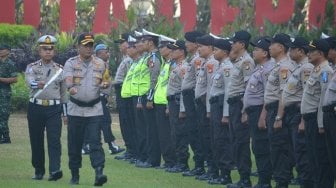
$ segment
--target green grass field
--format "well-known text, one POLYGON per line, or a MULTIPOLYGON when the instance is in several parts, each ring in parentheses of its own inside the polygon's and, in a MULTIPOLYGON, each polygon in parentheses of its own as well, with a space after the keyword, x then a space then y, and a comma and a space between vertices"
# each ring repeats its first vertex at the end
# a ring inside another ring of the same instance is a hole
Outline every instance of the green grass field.
MULTIPOLYGON (((23 188, 32 187, 36 188, 57 187, 71 187, 68 183, 71 177, 68 167, 67 145, 66 138, 67 134, 65 125, 63 128, 62 137, 62 162, 63 178, 56 182, 47 182, 48 175, 47 173, 42 181, 35 181, 30 178, 34 174, 34 170, 31 164, 31 155, 26 114, 24 113, 15 113, 11 115, 9 124, 11 133, 12 144, 0 144, 0 188, 23 188)), ((192 188, 205 187, 225 187, 209 185, 205 182, 198 181, 191 177, 184 177, 180 174, 172 174, 164 172, 164 170, 150 169, 140 169, 135 167, 127 162, 115 160, 114 157, 108 154, 107 144, 104 144, 104 148, 106 156, 106 160, 104 172, 108 177, 108 182, 103 186, 119 188, 124 187, 131 188, 135 187, 144 188, 163 188, 188 187, 192 188)), ((83 157, 83 166, 80 170, 80 183, 77 187, 93 187, 94 177, 94 171, 91 167, 88 155, 83 157)), ((119 145, 123 145, 120 132, 117 116, 113 114, 113 122, 112 129, 119 145)), ((238 181, 239 177, 237 171, 232 171, 232 177, 234 181, 238 181)), ((48 172, 48 161, 46 161, 46 172, 48 172)), ((257 179, 253 177, 252 180, 255 185, 257 179)), ((192 166, 192 160, 189 160, 191 168, 192 166)), ((46 160, 48 157, 46 153, 46 160)))

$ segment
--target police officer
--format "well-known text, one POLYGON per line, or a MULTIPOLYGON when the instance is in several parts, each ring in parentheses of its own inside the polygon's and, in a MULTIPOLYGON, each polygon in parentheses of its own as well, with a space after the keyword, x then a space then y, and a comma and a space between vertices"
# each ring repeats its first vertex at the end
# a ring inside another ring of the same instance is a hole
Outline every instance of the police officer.
POLYGON ((290 145, 289 133, 286 127, 282 126, 283 110, 283 104, 281 99, 281 95, 286 82, 297 65, 292 61, 290 59, 287 54, 291 41, 288 35, 283 33, 279 33, 274 36, 271 40, 270 53, 271 57, 275 59, 276 64, 270 73, 266 86, 265 91, 264 99, 265 103, 264 105, 267 112, 266 115, 266 125, 268 128, 269 137, 270 141, 272 165, 273 165, 273 175, 278 187, 287 187, 291 177, 291 164, 290 145))
POLYGON ((184 74, 184 70, 182 68, 183 63, 185 63, 185 58, 187 53, 185 43, 186 42, 182 40, 178 40, 173 44, 168 44, 168 48, 173 49, 171 57, 172 59, 170 67, 170 72, 167 91, 167 95, 169 114, 169 119, 171 127, 172 133, 172 140, 175 145, 175 149, 177 161, 177 164, 171 168, 169 168, 165 171, 169 172, 174 173, 184 172, 189 170, 188 160, 189 156, 188 147, 188 140, 187 136, 188 132, 186 123, 185 122, 185 111, 181 91, 181 87, 184 74))
POLYGON ((252 144, 252 150, 254 154, 259 180, 258 178, 258 183, 254 188, 271 188, 272 165, 271 161, 270 152, 270 146, 265 121, 261 121, 259 125, 259 119, 264 120, 265 116, 264 101, 264 93, 267 80, 268 76, 270 72, 274 66, 274 60, 270 56, 269 50, 270 42, 265 39, 268 37, 260 37, 260 38, 250 43, 254 47, 253 54, 253 58, 256 63, 256 67, 251 76, 249 80, 245 91, 244 98, 244 111, 248 117, 248 124, 251 130, 252 144))
POLYGON ((5 44, 1 44, 0 47, 0 96, 2 103, 1 101, 0 108, 0 144, 11 143, 10 137, 9 134, 8 121, 10 113, 10 107, 11 89, 10 85, 17 82, 17 70, 15 65, 8 57, 10 53, 10 48, 9 46, 5 44))
MULTIPOLYGON (((126 117, 123 117, 127 126, 126 134, 129 139, 130 143, 129 149, 123 154, 124 155, 114 157, 119 160, 125 160, 131 162, 129 163, 133 163, 136 161, 138 148, 137 147, 137 142, 136 144, 137 139, 136 135, 135 118, 135 105, 133 104, 132 95, 131 90, 132 92, 132 80, 134 69, 138 62, 140 58, 140 54, 137 49, 135 45, 137 41, 136 39, 131 36, 129 36, 127 44, 127 54, 131 59, 130 63, 130 67, 122 83, 120 94, 121 98, 120 102, 123 102, 123 107, 125 111, 126 117)), ((123 111, 119 111, 120 114, 123 111)))
POLYGON ((296 169, 298 173, 299 184, 303 186, 307 186, 307 183, 312 179, 309 169, 309 161, 306 148, 304 130, 304 126, 302 117, 300 111, 301 102, 303 90, 306 84, 306 82, 313 69, 313 66, 310 62, 309 64, 307 55, 308 51, 308 46, 309 42, 305 38, 298 36, 293 41, 290 46, 290 54, 291 59, 297 63, 297 65, 292 74, 288 79, 287 83, 283 89, 282 98, 284 108, 284 112, 283 121, 284 128, 288 129, 289 135, 291 139, 291 151, 289 152, 294 152, 294 157, 296 165, 296 169))
POLYGON ((160 70, 160 74, 158 78, 157 84, 155 88, 154 98, 156 122, 160 144, 161 153, 164 163, 160 168, 164 168, 167 169, 173 167, 176 163, 176 159, 175 146, 172 140, 172 133, 169 121, 169 116, 167 94, 167 87, 169 78, 172 50, 166 46, 175 42, 176 40, 170 38, 162 35, 160 35, 160 40, 159 49, 162 59, 162 65, 160 70))
POLYGON ((246 84, 250 77, 253 71, 255 65, 253 60, 247 52, 247 50, 251 36, 246 30, 240 30, 242 31, 237 31, 231 39, 233 42, 231 51, 239 56, 234 63, 233 61, 233 68, 231 78, 231 83, 229 87, 228 99, 229 107, 229 119, 232 124, 233 128, 234 146, 234 154, 235 160, 240 176, 240 181, 236 183, 228 185, 228 188, 243 187, 250 187, 251 185, 250 177, 251 169, 251 162, 250 147, 249 149, 250 142, 249 127, 246 121, 246 114, 242 117, 242 112, 243 104, 242 100, 246 86, 246 84))
MULTIPOLYGON (((38 51, 41 59, 28 65, 26 71, 26 82, 28 86, 31 89, 27 115, 31 147, 32 155, 32 164, 35 169, 35 174, 31 179, 38 180, 42 180, 45 173, 45 169, 44 165, 45 161, 44 144, 44 130, 46 130, 48 146, 49 164, 49 181, 55 181, 59 179, 63 176, 61 169, 61 144, 60 140, 62 127, 62 122, 61 115, 63 107, 62 106, 66 101, 66 86, 62 74, 63 71, 62 66, 56 63, 52 59, 55 54, 55 48, 56 38, 50 35, 45 35, 38 39, 38 51)), ((66 115, 66 111, 64 111, 62 115, 66 115)))
POLYGON ((68 113, 68 144, 69 166, 72 176, 70 184, 79 184, 79 169, 81 166, 82 161, 81 154, 81 148, 82 147, 85 128, 88 132, 88 141, 90 149, 90 158, 92 167, 95 169, 95 179, 94 186, 100 186, 107 182, 107 176, 103 174, 103 170, 105 162, 105 157, 101 142, 100 141, 101 130, 100 126, 103 115, 103 109, 100 97, 101 88, 106 88, 110 85, 108 77, 104 76, 108 70, 104 62, 100 59, 93 56, 93 50, 94 36, 88 33, 84 33, 78 36, 78 50, 79 56, 71 58, 65 63, 64 70, 64 74, 67 87, 70 94, 70 100, 67 105, 68 113))
POLYGON ((309 44, 309 62, 313 64, 314 68, 308 79, 305 87, 303 93, 301 107, 301 112, 303 116, 305 130, 306 142, 311 170, 312 170, 314 187, 319 187, 332 188, 334 183, 334 178, 328 157, 325 139, 325 132, 323 124, 323 116, 322 105, 325 98, 325 94, 328 84, 333 76, 333 71, 328 62, 327 59, 328 52, 330 48, 327 42, 322 39, 314 40, 309 44))
MULTIPOLYGON (((216 176, 209 180, 209 184, 225 184, 232 183, 231 174, 232 156, 231 152, 230 139, 230 134, 228 121, 223 124, 221 123, 222 117, 224 117, 228 120, 228 105, 226 100, 227 90, 230 81, 229 76, 230 76, 229 72, 232 67, 232 63, 230 62, 228 57, 231 49, 231 44, 229 40, 219 38, 214 40, 213 47, 214 45, 214 58, 219 61, 219 66, 213 70, 213 76, 211 77, 212 81, 210 90, 208 94, 209 95, 210 111, 210 119, 212 130, 212 140, 213 156, 214 164, 215 168, 219 170, 221 174, 216 174, 216 176)), ((201 54, 202 47, 200 47, 200 52, 201 54)))
MULTIPOLYGON (((114 157, 115 159, 122 160, 128 160, 136 156, 136 141, 134 135, 135 135, 134 118, 134 113, 130 96, 124 98, 121 95, 122 86, 128 71, 131 68, 132 60, 127 53, 128 47, 128 40, 130 36, 129 33, 122 33, 119 37, 115 42, 119 44, 119 49, 122 55, 122 59, 118 67, 115 78, 113 84, 115 89, 116 95, 116 102, 118 111, 121 133, 126 147, 126 151, 123 155, 114 157)), ((134 45, 130 45, 130 49, 134 49, 134 45)), ((129 41, 134 44, 135 41, 129 41)))
POLYGON ((204 165, 204 153, 202 146, 202 136, 200 128, 200 124, 196 121, 196 126, 194 121, 199 118, 196 113, 195 98, 195 91, 194 91, 196 83, 196 73, 198 68, 201 64, 201 59, 198 52, 198 45, 196 41, 197 37, 204 35, 202 32, 196 31, 186 32, 184 36, 186 40, 185 44, 188 55, 186 59, 186 63, 182 64, 182 69, 184 72, 181 88, 182 89, 183 103, 185 107, 185 113, 186 117, 185 121, 187 128, 187 135, 188 141, 194 154, 195 167, 191 170, 185 172, 181 175, 186 176, 199 176, 205 174, 204 165))
POLYGON ((332 135, 335 135, 336 131, 335 127, 333 123, 336 122, 335 117, 335 113, 336 109, 335 106, 336 100, 335 96, 336 86, 335 81, 336 83, 336 78, 335 74, 336 70, 335 68, 336 62, 336 39, 335 37, 331 37, 326 39, 329 44, 330 48, 330 49, 328 53, 328 59, 332 62, 331 67, 333 68, 334 72, 332 79, 328 85, 323 103, 323 123, 325 131, 325 136, 326 140, 329 159, 333 169, 334 174, 336 177, 336 141, 334 136, 332 135))

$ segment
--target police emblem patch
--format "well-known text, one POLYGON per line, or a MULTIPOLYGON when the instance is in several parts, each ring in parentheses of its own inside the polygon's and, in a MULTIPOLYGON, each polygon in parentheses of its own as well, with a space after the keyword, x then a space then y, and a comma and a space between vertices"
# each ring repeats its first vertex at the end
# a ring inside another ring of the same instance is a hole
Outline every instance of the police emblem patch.
POLYGON ((286 68, 280 70, 281 74, 281 78, 283 79, 287 79, 288 74, 287 76, 288 73, 288 69, 284 69, 286 68))
POLYGON ((213 73, 214 64, 209 63, 208 65, 207 63, 207 69, 208 73, 213 73))

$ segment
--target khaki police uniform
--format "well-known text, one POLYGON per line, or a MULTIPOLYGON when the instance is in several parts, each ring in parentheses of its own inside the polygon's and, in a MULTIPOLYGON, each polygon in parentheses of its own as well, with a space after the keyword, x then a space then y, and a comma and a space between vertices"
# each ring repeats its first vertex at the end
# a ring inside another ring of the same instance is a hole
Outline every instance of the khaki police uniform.
POLYGON ((28 109, 27 115, 30 140, 32 155, 32 164, 35 169, 35 175, 45 175, 45 164, 44 141, 44 131, 46 129, 48 145, 49 167, 49 173, 51 174, 60 171, 61 165, 61 144, 60 140, 61 136, 62 124, 61 116, 62 112, 62 104, 67 103, 66 92, 66 87, 62 73, 64 67, 52 61, 49 63, 43 63, 41 59, 36 62, 32 63, 27 66, 25 74, 26 76, 26 82, 30 90, 28 109), (43 81, 47 84, 52 78, 54 79, 50 84, 41 91, 38 87, 38 82, 43 81), (41 94, 36 94, 38 92, 41 94))
POLYGON ((322 107, 328 85, 333 75, 333 71, 326 60, 319 65, 315 66, 310 76, 307 81, 306 86, 303 92, 301 107, 301 112, 303 116, 305 127, 306 144, 308 152, 310 165, 313 175, 312 182, 315 186, 320 187, 333 187, 333 175, 328 157, 325 139, 325 134, 319 134, 319 128, 324 128, 323 121, 323 114, 322 107))

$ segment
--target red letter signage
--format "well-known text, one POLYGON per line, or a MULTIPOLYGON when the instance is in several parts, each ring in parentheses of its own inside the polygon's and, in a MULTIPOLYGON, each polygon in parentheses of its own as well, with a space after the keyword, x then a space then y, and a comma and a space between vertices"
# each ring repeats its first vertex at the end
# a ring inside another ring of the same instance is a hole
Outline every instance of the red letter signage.
POLYGON ((277 8, 274 8, 273 4, 271 0, 256 0, 256 25, 260 26, 264 24, 264 20, 266 19, 270 21, 272 23, 281 23, 288 22, 290 19, 294 11, 295 4, 295 0, 279 0, 277 8))
POLYGON ((60 30, 65 32, 74 31, 76 26, 76 0, 61 0, 60 3, 60 30))
POLYGON ((239 8, 233 8, 229 6, 228 5, 228 1, 226 0, 212 0, 211 3, 211 24, 210 22, 211 28, 211 32, 215 33, 213 34, 217 34, 221 33, 221 29, 227 24, 234 21, 235 17, 239 14, 239 8))
POLYGON ((25 0, 23 1, 24 3, 24 24, 31 25, 37 28, 39 26, 40 22, 40 1, 38 0, 25 0))
POLYGON ((0 8, 0 23, 7 23, 14 24, 15 22, 15 1, 11 0, 2 0, 2 2, 0 8))

